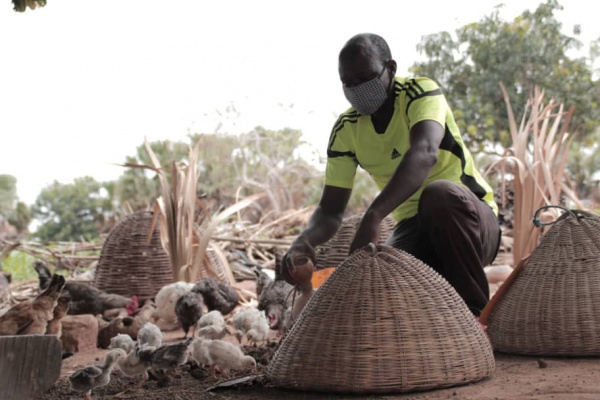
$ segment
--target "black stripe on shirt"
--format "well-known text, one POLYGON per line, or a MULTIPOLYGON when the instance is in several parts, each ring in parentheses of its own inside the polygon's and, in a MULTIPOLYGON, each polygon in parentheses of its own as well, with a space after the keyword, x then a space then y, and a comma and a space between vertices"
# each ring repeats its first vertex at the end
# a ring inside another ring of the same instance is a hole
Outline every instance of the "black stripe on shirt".
POLYGON ((337 133, 343 128, 346 123, 357 123, 359 115, 356 111, 342 114, 335 123, 330 136, 327 152, 329 158, 330 151, 332 154, 336 154, 335 157, 346 155, 350 156, 355 157, 354 153, 348 152, 337 152, 331 150, 337 137, 337 133), (350 153, 348 154, 341 154, 343 153, 350 153))
POLYGON ((408 110, 413 101, 422 98, 430 96, 441 95, 442 95, 442 91, 438 87, 438 89, 432 91, 426 92, 424 92, 419 95, 415 97, 410 99, 406 107, 405 111, 408 115, 408 110))
POLYGON ((445 129, 445 133, 439 148, 450 152, 460 159, 461 165, 461 174, 460 179, 463 184, 476 195, 479 199, 483 200, 484 196, 487 194, 485 189, 481 186, 479 184, 475 178, 466 174, 465 170, 466 162, 463 149, 455 139, 446 124, 445 129))

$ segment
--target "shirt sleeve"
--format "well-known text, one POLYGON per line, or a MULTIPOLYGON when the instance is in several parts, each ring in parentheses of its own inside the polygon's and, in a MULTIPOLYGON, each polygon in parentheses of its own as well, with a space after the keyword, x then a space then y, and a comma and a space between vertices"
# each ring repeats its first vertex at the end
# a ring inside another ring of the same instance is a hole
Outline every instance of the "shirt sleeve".
POLYGON ((428 78, 418 78, 410 81, 412 88, 408 93, 411 94, 407 109, 407 113, 409 124, 409 129, 420 121, 431 120, 438 122, 445 127, 446 115, 448 111, 448 106, 445 97, 437 84, 432 80, 428 78))
POLYGON ((358 164, 355 153, 349 139, 344 140, 342 131, 337 133, 333 135, 327 151, 327 162, 325 176, 325 185, 351 189, 353 188, 356 171, 358 164))

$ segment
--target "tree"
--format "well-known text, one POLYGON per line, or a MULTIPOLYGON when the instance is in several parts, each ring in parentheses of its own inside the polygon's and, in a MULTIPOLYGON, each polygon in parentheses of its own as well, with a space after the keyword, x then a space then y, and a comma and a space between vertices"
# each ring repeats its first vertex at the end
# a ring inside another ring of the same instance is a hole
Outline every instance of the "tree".
POLYGON ((74 183, 62 184, 56 181, 42 190, 38 196, 33 207, 34 217, 40 221, 40 225, 34 235, 44 241, 77 241, 81 239, 92 240, 98 237, 98 233, 106 218, 108 218, 112 210, 111 199, 102 184, 89 177, 75 178, 74 183))
POLYGON ((457 30, 455 38, 448 32, 442 32, 424 37, 416 49, 427 57, 426 61, 415 63, 411 69, 414 74, 433 78, 440 84, 454 110, 456 119, 470 147, 475 151, 483 149, 485 144, 498 143, 507 146, 510 137, 506 109, 498 84, 501 80, 506 86, 516 115, 522 115, 528 95, 536 85, 544 89, 547 97, 554 98, 556 102, 575 107, 575 115, 570 125, 582 140, 600 125, 600 109, 597 104, 600 97, 600 86, 594 78, 593 63, 598 55, 597 45, 592 44, 589 58, 569 58, 569 51, 580 48, 581 44, 577 39, 579 28, 575 26, 574 37, 562 34, 562 25, 554 16, 555 11, 563 9, 556 0, 549 0, 539 6, 534 12, 526 11, 511 22, 500 21, 497 10, 479 22, 466 25, 457 30))
POLYGON ((15 207, 15 204, 18 198, 17 195, 16 185, 17 181, 15 177, 11 175, 0 175, 0 218, 8 219, 12 213, 15 207))

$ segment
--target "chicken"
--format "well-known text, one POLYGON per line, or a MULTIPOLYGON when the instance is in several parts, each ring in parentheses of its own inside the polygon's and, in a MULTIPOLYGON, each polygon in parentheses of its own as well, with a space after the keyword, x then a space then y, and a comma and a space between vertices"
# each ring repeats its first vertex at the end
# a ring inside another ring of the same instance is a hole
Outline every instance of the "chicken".
POLYGON ((254 319, 249 330, 246 333, 246 337, 248 342, 255 345, 262 344, 267 342, 268 333, 270 328, 264 310, 259 312, 258 317, 254 319))
POLYGON ((70 385, 72 390, 80 392, 83 392, 86 399, 91 399, 91 391, 96 388, 107 385, 110 381, 110 375, 114 367, 118 360, 127 356, 124 350, 120 349, 114 349, 108 352, 103 363, 98 365, 89 366, 85 368, 76 371, 69 376, 70 385))
POLYGON ((146 346, 154 347, 156 348, 162 345, 162 331, 154 324, 149 322, 144 324, 138 332, 137 339, 136 347, 139 348, 146 346))
POLYGON ((256 293, 257 297, 261 297, 260 296, 265 287, 267 287, 273 280, 273 279, 269 273, 273 271, 269 270, 268 270, 264 268, 260 270, 259 270, 255 268, 254 271, 257 277, 256 280, 256 293))
POLYGON ((289 318, 290 313, 286 310, 291 309, 293 296, 291 292, 294 287, 283 280, 276 280, 271 282, 268 286, 264 288, 259 299, 258 310, 264 310, 269 322, 269 327, 282 333, 284 329, 289 323, 286 318, 289 318))
POLYGON ((69 296, 63 293, 58 299, 55 307, 53 311, 53 319, 48 322, 46 329, 46 335, 56 335, 59 340, 62 335, 62 323, 61 321, 64 316, 67 315, 70 298, 69 296))
POLYGON ((65 285, 65 279, 60 275, 53 275, 47 289, 36 297, 32 299, 22 302, 12 307, 4 314, 0 318, 0 335, 13 335, 44 334, 46 331, 48 322, 54 318, 54 309, 65 285))
MULTIPOLYGON (((131 302, 136 301, 120 295, 107 293, 91 285, 81 282, 76 282, 70 281, 65 283, 64 290, 70 293, 71 299, 68 314, 72 315, 89 314, 95 315, 100 314, 109 309, 124 308, 131 302)), ((45 289, 52 275, 44 263, 40 261, 36 261, 33 266, 38 275, 39 285, 41 289, 45 289)))
POLYGON ((193 292, 202 294, 205 303, 209 311, 218 310, 224 315, 229 314, 238 304, 239 300, 239 296, 233 287, 227 284, 223 283, 212 277, 209 277, 204 279, 193 287, 193 292))
POLYGON ((193 292, 188 292, 180 297, 175 304, 175 311, 179 323, 185 334, 183 339, 187 338, 190 327, 193 327, 192 336, 193 338, 197 323, 202 316, 203 310, 203 304, 202 297, 199 293, 193 292))
POLYGON ((222 339, 228 332, 227 326, 224 318, 220 312, 216 310, 214 310, 202 316, 198 322, 196 332, 198 337, 202 337, 208 339, 222 339))
POLYGON ((119 334, 112 338, 110 342, 109 349, 114 349, 119 348, 123 350, 128 354, 132 351, 135 345, 134 341, 129 335, 125 334, 119 334))
POLYGON ((188 348, 192 342, 193 338, 188 338, 181 342, 173 344, 166 344, 156 348, 148 347, 140 349, 138 353, 141 362, 148 363, 153 369, 170 372, 175 368, 186 363, 188 358, 188 348))
MULTIPOLYGON (((261 312, 264 318, 264 311, 261 311, 255 308, 247 308, 240 311, 234 316, 232 321, 235 329, 235 335, 241 345, 244 336, 251 330, 254 323, 260 318, 261 312)), ((268 322, 267 324, 267 330, 269 329, 268 322)), ((266 323, 266 317, 265 320, 266 323)))
POLYGON ((175 304, 180 297, 191 290, 194 286, 194 284, 186 282, 176 282, 162 287, 156 296, 155 301, 156 305, 156 309, 152 316, 166 329, 171 330, 176 328, 178 324, 177 320, 177 316, 175 312, 175 304))
POLYGON ((243 370, 252 368, 256 368, 256 362, 254 358, 244 354, 240 347, 232 343, 221 340, 212 340, 199 338, 195 340, 192 355, 195 361, 202 365, 209 365, 211 368, 212 376, 215 377, 215 370, 218 368, 226 378, 231 370, 243 370))

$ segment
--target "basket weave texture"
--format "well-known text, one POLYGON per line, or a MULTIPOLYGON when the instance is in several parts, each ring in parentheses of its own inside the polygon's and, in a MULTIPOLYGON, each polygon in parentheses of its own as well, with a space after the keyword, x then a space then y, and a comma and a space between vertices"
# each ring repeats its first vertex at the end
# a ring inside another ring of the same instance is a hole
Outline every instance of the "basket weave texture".
MULTIPOLYGON (((338 266, 348 257, 351 243, 357 231, 362 218, 364 214, 355 214, 344 219, 337 233, 327 242, 317 248, 317 260, 316 269, 321 269, 338 266)), ((380 239, 379 244, 384 244, 393 231, 395 225, 395 221, 391 216, 387 216, 382 222, 380 226, 380 239)))
POLYGON ((148 211, 131 213, 111 231, 103 245, 95 276, 95 286, 102 290, 127 296, 137 295, 142 300, 155 297, 160 289, 173 281, 169 258, 161 244, 159 229, 157 225, 152 234, 151 242, 148 242, 148 234, 151 228, 153 213, 148 211))
POLYGON ((408 253, 386 246, 377 246, 377 253, 366 247, 357 251, 341 264, 311 299, 283 339, 267 369, 267 376, 273 384, 284 388, 311 391, 357 393, 382 393, 405 392, 445 387, 473 382, 489 376, 496 366, 490 343, 464 302, 447 281, 433 270, 408 253))
POLYGON ((533 252, 528 262, 519 273, 510 287, 492 310, 488 324, 488 333, 494 348, 499 351, 518 354, 557 356, 600 356, 600 216, 574 209, 575 215, 565 212, 544 236, 533 252))

